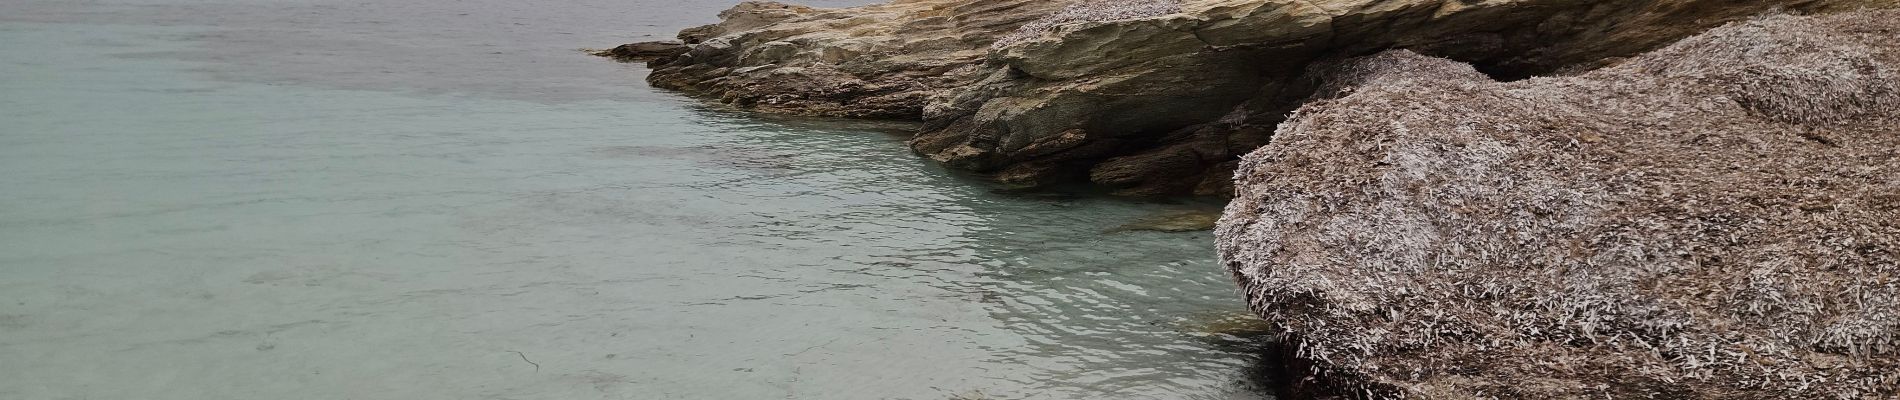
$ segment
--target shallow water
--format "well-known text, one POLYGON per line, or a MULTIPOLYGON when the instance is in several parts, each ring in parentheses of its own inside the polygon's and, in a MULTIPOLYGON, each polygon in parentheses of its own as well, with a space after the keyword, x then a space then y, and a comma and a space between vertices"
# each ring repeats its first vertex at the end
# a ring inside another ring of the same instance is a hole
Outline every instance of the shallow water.
POLYGON ((1254 340, 1208 332, 1208 326, 1244 311, 1213 257, 1208 233, 1102 233, 1151 213, 1213 206, 1193 201, 1141 202, 1091 196, 1009 195, 911 156, 890 124, 749 116, 646 88, 640 68, 581 55, 575 48, 649 39, 710 19, 726 2, 580 1, 540 4, 494 0, 14 1, 0 5, 0 399, 193 399, 1262 398, 1254 340))

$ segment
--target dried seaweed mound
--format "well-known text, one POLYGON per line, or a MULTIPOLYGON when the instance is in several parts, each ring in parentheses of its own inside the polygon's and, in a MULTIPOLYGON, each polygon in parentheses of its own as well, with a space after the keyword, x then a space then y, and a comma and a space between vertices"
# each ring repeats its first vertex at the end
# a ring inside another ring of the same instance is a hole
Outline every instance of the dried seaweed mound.
POLYGON ((1060 25, 1081 22, 1097 22, 1118 21, 1167 15, 1183 12, 1179 0, 1091 0, 1073 4, 1057 12, 1031 22, 998 39, 991 47, 999 49, 1045 33, 1060 25))
POLYGON ((1299 357, 1313 361, 1329 380, 1357 385, 1354 393, 1385 398, 1900 398, 1900 43, 1900 11, 1863 11, 1827 16, 1773 16, 1735 23, 1610 67, 1573 76, 1494 82, 1459 63, 1398 51, 1352 61, 1338 68, 1322 93, 1337 97, 1306 105, 1278 129, 1272 143, 1246 157, 1237 178, 1237 195, 1218 228, 1221 255, 1256 312, 1299 339, 1299 357))

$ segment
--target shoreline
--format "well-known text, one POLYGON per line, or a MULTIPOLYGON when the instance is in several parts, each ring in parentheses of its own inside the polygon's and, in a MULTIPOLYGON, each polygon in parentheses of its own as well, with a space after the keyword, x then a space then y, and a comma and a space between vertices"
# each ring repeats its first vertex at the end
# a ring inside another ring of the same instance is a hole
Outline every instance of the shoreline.
MULTIPOLYGON (((1509 132, 1517 121, 1545 121, 1574 144, 1620 149, 1591 157, 1626 157, 1672 147, 1648 138, 1703 129, 1728 135, 1801 132, 1746 140, 1778 146, 1826 146, 1892 162, 1889 121, 1900 117, 1890 47, 1877 41, 1827 41, 1892 27, 1893 12, 1854 9, 1895 4, 1878 1, 1627 1, 1582 5, 1536 0, 1484 3, 1216 0, 1147 0, 1124 4, 1014 0, 923 0, 837 9, 749 1, 721 14, 722 23, 684 30, 677 43, 645 44, 606 55, 649 61, 651 84, 745 109, 789 115, 912 120, 920 124, 909 145, 920 156, 1010 185, 1037 187, 1084 182, 1124 196, 1234 196, 1219 230, 1223 258, 1257 314, 1298 337, 1298 357, 1329 376, 1327 387, 1373 398, 1462 398, 1497 392, 1529 397, 1769 397, 1849 393, 1844 398, 1895 395, 1900 387, 1895 349, 1900 327, 1874 309, 1900 296, 1883 291, 1845 304, 1814 287, 1789 289, 1864 327, 1835 340, 1810 328, 1799 329, 1818 343, 1853 343, 1846 348, 1728 337, 1784 328, 1779 321, 1723 314, 1727 307, 1670 309, 1683 293, 1642 291, 1644 279, 1732 292, 1731 276, 1654 259, 1595 259, 1577 296, 1614 295, 1659 303, 1626 306, 1668 314, 1578 329, 1560 309, 1527 309, 1523 320, 1561 319, 1566 322, 1528 326, 1499 322, 1460 307, 1513 300, 1548 307, 1568 300, 1440 292, 1462 285, 1457 271, 1387 269, 1377 262, 1312 262, 1356 259, 1361 254, 1427 254, 1482 270, 1497 260, 1456 249, 1510 248, 1527 255, 1567 245, 1585 253, 1622 251, 1613 244, 1579 245, 1577 233, 1621 224, 1603 204, 1636 204, 1699 219, 1711 214, 1774 219, 1776 209, 1726 203, 1698 212, 1667 208, 1651 182, 1607 189, 1594 187, 1612 177, 1568 178, 1565 172, 1673 167, 1680 179, 1764 179, 1782 171, 1736 175, 1667 153, 1630 160, 1577 159, 1515 136, 1452 140, 1457 148, 1503 140, 1503 154, 1543 154, 1507 171, 1449 154, 1393 154, 1392 143, 1438 143, 1468 125, 1434 122, 1407 132, 1407 119, 1455 115, 1475 121, 1504 121, 1481 132, 1509 132), (1459 204, 1555 202, 1534 210, 1477 217, 1494 225, 1434 219, 1459 216, 1462 208, 1436 209, 1431 190, 1464 189, 1469 177, 1543 170, 1558 171, 1532 180, 1566 196, 1525 198, 1510 185, 1479 191, 1459 204), (1686 332, 1705 332, 1695 339, 1780 364, 1780 379, 1730 371, 1714 376, 1687 350, 1641 352, 1601 343, 1603 331, 1663 349, 1686 332), (1403 228, 1464 239, 1344 240, 1314 235, 1345 221, 1364 221, 1362 235, 1403 228), (1543 116, 1514 111, 1552 107, 1586 110, 1615 104, 1685 110, 1651 118, 1612 119, 1613 113, 1543 116), (1660 67, 1699 64, 1728 77, 1653 76, 1660 67), (1495 224, 1524 223, 1511 231, 1557 241, 1519 249, 1495 224), (1830 392, 1804 383, 1829 372, 1859 376, 1830 392), (1463 327, 1446 332, 1387 338, 1422 321, 1463 327), (1429 176, 1406 190, 1362 192, 1354 187, 1429 176), (1817 358, 1844 357, 1857 367, 1788 368, 1817 358), (1580 369, 1525 366, 1586 356, 1622 361, 1577 362, 1580 369), (1778 63, 1728 52, 1736 47, 1782 55, 1778 63), (1422 104, 1409 91, 1468 95, 1422 104), (1461 299, 1449 305, 1414 301, 1419 294, 1461 299), (1314 203, 1345 214, 1313 219, 1314 203), (1661 267, 1687 277, 1629 272, 1661 267), (1723 333, 1708 326, 1749 325, 1749 330, 1723 333), (1546 99, 1513 97, 1542 91, 1565 94, 1546 99), (1315 278, 1360 289, 1315 287, 1315 278), (1341 326, 1368 326, 1377 333, 1339 331, 1341 326), (1384 132, 1362 138, 1334 131, 1384 132), (1436 177, 1454 166, 1465 174, 1436 177), (1373 288, 1409 288, 1392 295, 1373 288)), ((1828 193, 1865 209, 1823 213, 1836 225, 1790 224, 1780 231, 1798 238, 1832 229, 1857 229, 1870 254, 1833 267, 1894 273, 1892 232, 1900 216, 1878 182, 1857 177, 1828 193)), ((1700 243, 1713 233, 1640 229, 1619 240, 1680 244, 1695 257, 1826 257, 1794 241, 1778 253, 1700 243)), ((1561 258, 1517 260, 1503 285, 1536 293, 1540 275, 1580 268, 1561 258)), ((1849 168, 1843 159, 1784 149, 1777 162, 1849 168)), ((1809 266, 1745 264, 1782 274, 1816 274, 1809 266)), ((1756 196, 1776 197, 1808 190, 1769 185, 1756 196)))

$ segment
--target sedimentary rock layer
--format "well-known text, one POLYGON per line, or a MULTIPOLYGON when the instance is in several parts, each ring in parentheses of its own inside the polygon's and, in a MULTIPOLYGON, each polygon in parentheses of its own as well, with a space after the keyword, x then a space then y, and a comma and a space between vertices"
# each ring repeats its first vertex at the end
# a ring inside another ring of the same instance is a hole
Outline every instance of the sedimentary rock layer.
POLYGON ((690 51, 654 62, 650 82, 765 111, 814 115, 923 120, 923 129, 911 143, 917 152, 955 167, 990 173, 1005 181, 1036 184, 1085 179, 1131 194, 1224 193, 1239 155, 1265 144, 1274 124, 1311 94, 1310 79, 1301 78, 1314 62, 1399 48, 1476 63, 1494 75, 1518 77, 1569 67, 1584 67, 1647 50, 1716 25, 1777 8, 1800 12, 1891 4, 1890 0, 1172 0, 899 0, 884 4, 844 9, 821 9, 767 2, 747 2, 722 14, 723 22, 682 32, 690 51))
POLYGON ((729 104, 771 112, 825 116, 920 120, 932 95, 974 82, 991 43, 1020 26, 1061 9, 1067 1, 1019 0, 914 0, 844 9, 821 9, 771 2, 748 1, 720 14, 722 23, 685 30, 680 36, 692 48, 682 56, 654 61, 649 82, 658 87, 682 90, 718 99, 729 104))
POLYGON ((1869 11, 1817 17, 1773 16, 1736 23, 1606 68, 1574 76, 1496 82, 1466 64, 1397 50, 1348 62, 1327 72, 1323 91, 1338 97, 1306 105, 1279 127, 1272 143, 1244 157, 1236 193, 1217 232, 1221 256, 1258 314, 1300 339, 1300 356, 1377 397, 1442 398, 1664 398, 1753 399, 1900 398, 1900 43, 1900 11, 1869 11))

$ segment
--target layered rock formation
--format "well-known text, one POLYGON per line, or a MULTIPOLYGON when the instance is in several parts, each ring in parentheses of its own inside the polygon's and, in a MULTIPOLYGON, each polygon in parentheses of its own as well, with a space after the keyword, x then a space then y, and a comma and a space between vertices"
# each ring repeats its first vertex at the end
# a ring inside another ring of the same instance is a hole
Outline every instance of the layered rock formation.
POLYGON ((1360 393, 1380 398, 1550 398, 1867 399, 1900 397, 1900 43, 1900 11, 1870 11, 1819 17, 1774 16, 1727 26, 1607 68, 1572 76, 1498 83, 1468 65, 1398 50, 1348 62, 1327 72, 1320 96, 1337 97, 1304 106, 1278 129, 1272 143, 1244 158, 1236 195, 1218 229, 1221 256, 1258 314, 1300 339, 1299 354, 1360 393))
POLYGON ((1517 77, 1632 55, 1718 24, 1776 8, 1803 11, 1892 3, 1888 0, 1285 0, 898 0, 885 4, 845 9, 819 9, 768 2, 747 2, 722 14, 722 23, 681 32, 689 52, 653 62, 652 84, 696 93, 739 106, 774 112, 846 117, 916 119, 925 123, 912 145, 917 152, 955 167, 989 173, 1004 181, 1035 184, 1084 179, 1116 188, 1124 194, 1225 193, 1238 156, 1265 144, 1273 126, 1312 92, 1311 80, 1302 78, 1315 61, 1400 48, 1472 62, 1495 75, 1517 77))
POLYGON ((974 82, 990 44, 1016 28, 1062 8, 1064 1, 1000 0, 965 1, 915 0, 845 9, 821 9, 771 2, 748 1, 720 14, 722 23, 684 30, 679 37, 692 48, 682 56, 655 61, 648 82, 658 87, 676 89, 715 98, 729 104, 771 112, 824 116, 895 119, 920 119, 931 96, 974 82))

